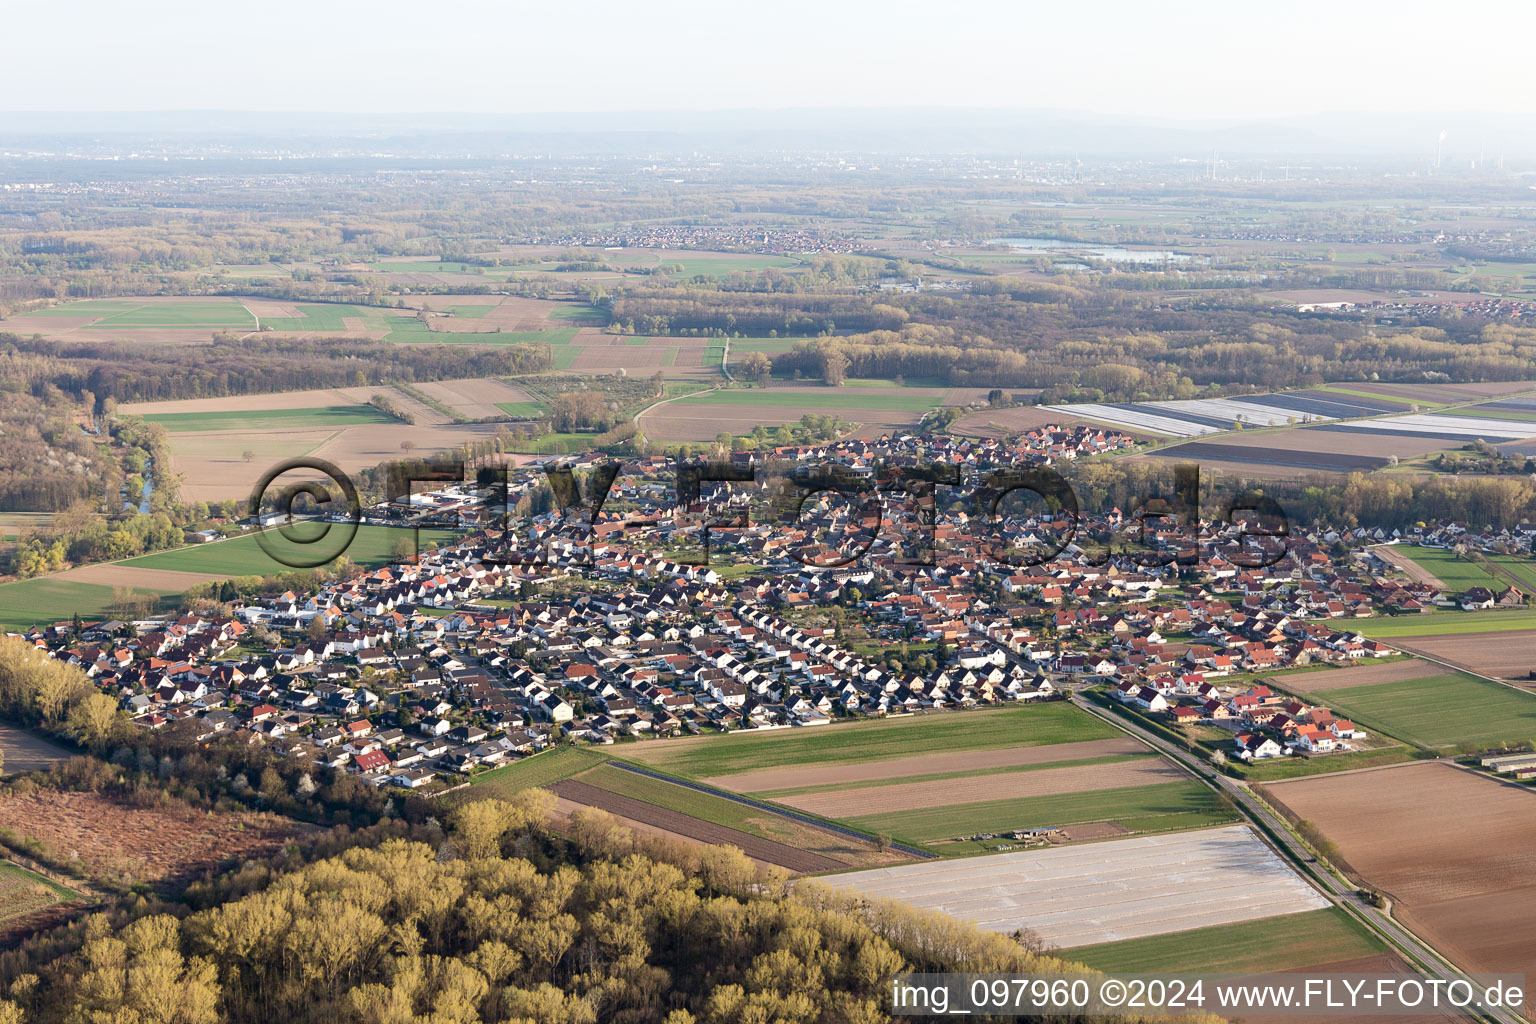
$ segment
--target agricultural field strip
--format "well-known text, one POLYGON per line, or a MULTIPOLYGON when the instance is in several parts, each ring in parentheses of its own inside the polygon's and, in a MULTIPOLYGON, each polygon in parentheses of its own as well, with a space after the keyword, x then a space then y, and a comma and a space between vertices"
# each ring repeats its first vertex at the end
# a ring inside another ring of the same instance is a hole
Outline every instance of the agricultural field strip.
POLYGON ((1132 412, 1100 404, 1063 404, 1043 407, 1067 416, 1083 418, 1144 431, 1180 437, 1188 437, 1221 432, 1222 428, 1149 413, 1132 412))
POLYGON ((916 756, 901 756, 852 764, 828 765, 798 765, 750 770, 740 773, 701 778, 700 782, 720 788, 749 793, 765 793, 771 791, 800 792, 806 787, 843 786, 890 779, 913 779, 957 772, 964 773, 1014 766, 1044 765, 1105 756, 1149 753, 1149 749, 1129 736, 1044 745, 940 752, 916 756))
POLYGON ((1295 422, 1320 422, 1330 418, 1305 412, 1280 410, 1254 403, 1237 400, 1215 399, 1209 400, 1173 401, 1147 404, 1153 408, 1221 419, 1265 426, 1277 426, 1295 422))
POLYGON ((1151 750, 1054 761, 1002 765, 991 768, 977 767, 907 776, 883 777, 861 782, 840 781, 781 788, 754 790, 754 795, 767 799, 785 802, 783 798, 855 790, 864 791, 886 787, 945 780, 980 779, 995 774, 1036 773, 1064 768, 1123 763, 1156 756, 1151 750))
POLYGON ((1066 957, 1107 973, 1223 973, 1287 971, 1350 964, 1350 970, 1366 970, 1359 960, 1386 955, 1388 948, 1374 934, 1339 907, 1288 915, 1283 929, 1234 929, 1228 926, 1217 926, 1065 950, 1066 957))
POLYGON ((695 816, 621 794, 572 778, 551 783, 548 788, 559 797, 614 813, 622 817, 652 824, 679 835, 704 842, 736 846, 749 856, 796 871, 809 872, 834 870, 846 866, 845 862, 709 821, 695 816))
POLYGON ((809 765, 845 765, 930 753, 1026 746, 1051 746, 1087 740, 1120 739, 1120 732, 1064 702, 958 713, 951 716, 903 716, 828 726, 814 731, 786 730, 680 739, 663 744, 641 744, 626 751, 626 758, 684 778, 718 777, 766 768, 809 765))
POLYGON ((1536 629, 1505 631, 1501 633, 1472 633, 1410 637, 1411 643, 1397 641, 1393 645, 1410 653, 1433 659, 1437 662, 1474 673, 1529 685, 1531 668, 1536 665, 1536 629))
POLYGON ((844 818, 927 808, 939 805, 963 805, 1016 797, 1023 798, 1183 781, 1188 776, 1180 769, 1159 758, 1134 758, 1112 764, 1065 766, 965 776, 960 779, 944 779, 866 787, 780 798, 778 802, 828 818, 844 818))
POLYGON ((148 422, 161 425, 169 432, 269 431, 287 428, 311 428, 350 425, 395 423, 395 419, 369 405, 344 405, 324 407, 285 409, 232 409, 222 412, 147 413, 142 417, 148 422))
POLYGON ((1424 433, 1447 436, 1448 438, 1516 440, 1536 436, 1536 424, 1525 424, 1511 420, 1473 418, 1448 414, 1417 414, 1356 421, 1349 424, 1349 429, 1375 431, 1391 434, 1395 432, 1424 433))
POLYGON ((986 857, 881 868, 828 877, 826 883, 864 896, 893 898, 926 909, 936 909, 1000 933, 1028 927, 1053 944, 1068 947, 1176 932, 1203 926, 1238 923, 1328 907, 1329 903, 1243 825, 1158 836, 1145 836, 1056 849, 1005 853, 986 857))
POLYGON ((1477 418, 1469 411, 1456 410, 1439 416, 1428 414, 1398 415, 1402 410, 1388 400, 1351 396, 1335 390, 1310 390, 1220 399, 1175 400, 1120 404, 1112 403, 1068 404, 1041 407, 1066 414, 1179 437, 1192 437, 1227 431, 1235 421, 1262 427, 1326 423, 1339 420, 1353 421, 1340 429, 1362 428, 1386 433, 1401 432, 1444 431, 1453 436, 1514 438, 1532 435, 1518 427, 1514 419, 1477 418))
POLYGON ((1525 609, 1506 613, 1498 611, 1460 612, 1439 612, 1409 617, 1394 617, 1371 620, 1358 620, 1351 622, 1349 629, 1367 637, 1388 640, 1401 637, 1417 637, 1436 638, 1476 634, 1492 634, 1507 631, 1522 631, 1536 629, 1536 610, 1525 609))
POLYGON ((1311 820, 1337 846, 1350 871, 1395 898, 1394 915, 1466 971, 1536 973, 1536 792, 1444 761, 1420 762, 1375 771, 1318 776, 1268 785, 1268 795, 1299 818, 1311 820))
POLYGON ((1267 676, 1263 679, 1267 684, 1289 692, 1319 693, 1365 685, 1410 681, 1444 674, 1440 667, 1415 658, 1382 663, 1291 673, 1281 673, 1267 676))
POLYGON ((889 834, 909 844, 933 845, 959 841, 970 835, 986 833, 998 834, 1023 829, 1113 823, 1131 832, 1158 833, 1213 826, 1231 820, 1235 815, 1220 808, 1215 791, 1196 779, 990 800, 956 804, 942 802, 926 808, 887 811, 843 819, 850 825, 872 834, 889 834))
MULTIPOLYGON (((1525 740, 1536 733, 1536 698, 1500 684, 1455 672, 1404 681, 1367 684, 1329 691, 1319 702, 1368 726, 1377 726, 1390 734, 1432 747, 1448 747, 1463 741, 1482 743, 1525 740)), ((1296 688, 1306 696, 1304 681, 1296 688)))
MULTIPOLYGON (((786 825, 803 826, 842 842, 844 837, 863 843, 870 842, 872 834, 830 821, 820 820, 789 807, 772 804, 750 797, 723 791, 714 791, 698 782, 672 777, 637 764, 615 761, 608 766, 620 775, 607 775, 609 788, 628 795, 649 794, 650 803, 658 799, 679 803, 679 807, 699 809, 711 808, 716 817, 729 821, 746 822, 748 811, 754 811, 782 819, 786 825), (621 782, 625 773, 631 778, 621 782)), ((927 858, 934 855, 917 848, 896 843, 893 848, 916 857, 927 858)), ((599 773, 587 774, 590 780, 599 773)))

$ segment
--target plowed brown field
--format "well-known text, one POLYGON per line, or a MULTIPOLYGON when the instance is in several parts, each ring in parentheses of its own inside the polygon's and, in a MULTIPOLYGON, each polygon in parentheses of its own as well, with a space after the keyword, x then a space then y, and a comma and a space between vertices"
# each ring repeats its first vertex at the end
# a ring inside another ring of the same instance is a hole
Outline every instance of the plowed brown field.
POLYGON ((702 779, 704 783, 733 791, 747 793, 825 784, 852 783, 961 771, 969 771, 1066 761, 1146 751, 1137 740, 1126 737, 1051 745, 950 752, 834 766, 800 766, 768 769, 702 779))
POLYGON ((1407 681, 1445 674, 1444 668, 1415 659, 1380 664, 1356 666, 1329 670, 1321 670, 1273 678, 1267 681, 1272 685, 1287 692, 1318 693, 1364 685, 1407 681))
POLYGON ((548 788, 559 797, 581 804, 600 808, 625 818, 646 822, 667 832, 706 843, 739 847, 748 857, 802 873, 834 870, 849 866, 841 861, 753 835, 595 787, 579 781, 568 779, 551 784, 548 788))
POLYGON ((1273 783, 1266 788, 1271 796, 1300 818, 1310 820, 1338 846, 1349 868, 1366 882, 1393 896, 1396 916, 1463 968, 1470 971, 1536 973, 1536 792, 1517 784, 1499 781, 1442 761, 1273 783))
POLYGON ((1517 682, 1530 683, 1530 672, 1536 669, 1536 629, 1487 633, 1474 633, 1407 637, 1390 641, 1394 646, 1440 659, 1471 671, 1517 682))
POLYGON ((1146 757, 1123 762, 999 773, 941 780, 867 787, 779 798, 778 802, 825 817, 836 819, 957 804, 1081 792, 1180 781, 1188 776, 1161 758, 1146 757))

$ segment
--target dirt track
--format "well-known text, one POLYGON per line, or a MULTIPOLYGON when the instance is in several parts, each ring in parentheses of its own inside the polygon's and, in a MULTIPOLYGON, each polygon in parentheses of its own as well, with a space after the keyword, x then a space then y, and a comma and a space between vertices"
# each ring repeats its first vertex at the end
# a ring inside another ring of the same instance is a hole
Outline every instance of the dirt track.
POLYGON ((802 766, 775 768, 703 779, 706 784, 738 792, 749 793, 814 785, 865 782, 930 774, 1048 763, 1146 751, 1146 747, 1129 737, 1051 745, 951 752, 834 766, 802 766))
POLYGON ((1267 792, 1301 818, 1311 820, 1339 847, 1351 870, 1395 899, 1397 916, 1461 967, 1471 971, 1536 973, 1536 793, 1525 787, 1488 778, 1443 762, 1420 763, 1387 769, 1272 783, 1267 792))
POLYGON ((559 797, 578 803, 599 808, 626 818, 644 822, 669 833, 711 844, 736 846, 753 859, 771 863, 801 873, 825 871, 848 867, 844 862, 776 842, 617 794, 574 780, 563 780, 547 787, 559 797))
POLYGON ((1184 773, 1161 758, 1146 757, 1123 762, 1000 773, 932 781, 868 787, 780 798, 780 802, 831 819, 1013 798, 1023 798, 1173 782, 1188 778, 1184 773))

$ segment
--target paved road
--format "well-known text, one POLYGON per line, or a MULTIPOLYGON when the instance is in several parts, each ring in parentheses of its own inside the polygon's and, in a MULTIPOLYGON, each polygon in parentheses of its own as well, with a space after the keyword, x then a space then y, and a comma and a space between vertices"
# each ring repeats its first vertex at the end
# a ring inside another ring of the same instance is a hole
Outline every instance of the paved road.
MULTIPOLYGON (((1381 910, 1363 900, 1353 886, 1341 880, 1306 849, 1283 822, 1253 795, 1246 784, 1216 771, 1203 760, 1132 721, 1103 711, 1079 695, 1069 697, 1077 707, 1137 737, 1231 797, 1245 816, 1263 824, 1273 836, 1259 830, 1260 836, 1273 844, 1273 837, 1278 837, 1280 852, 1302 867, 1305 874, 1332 901, 1368 927, 1411 962, 1441 977, 1465 978, 1465 973, 1381 910)), ((1503 1024, 1526 1024, 1523 1018, 1508 1010, 1491 1011, 1487 1016, 1503 1024)))

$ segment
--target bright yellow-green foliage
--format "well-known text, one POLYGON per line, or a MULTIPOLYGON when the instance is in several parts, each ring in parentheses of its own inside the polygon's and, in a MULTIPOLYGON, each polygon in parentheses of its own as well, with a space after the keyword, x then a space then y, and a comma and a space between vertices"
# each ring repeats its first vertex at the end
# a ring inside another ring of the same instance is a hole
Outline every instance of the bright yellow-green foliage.
POLYGON ((638 840, 600 813, 586 816, 570 842, 552 841, 534 822, 547 808, 537 797, 459 807, 448 840, 437 846, 396 838, 283 873, 263 889, 185 917, 150 914, 116 929, 101 914, 86 922, 86 946, 43 967, 50 984, 11 988, 16 1005, 0 1004, 0 1023, 20 1009, 30 1023, 101 1022, 344 1024, 594 1024, 598 1022, 873 1024, 888 1018, 884 1007, 892 974, 907 970, 1036 971, 1078 968, 954 919, 889 902, 861 903, 811 882, 793 887, 729 847, 686 848, 673 863, 622 849, 638 840), (541 863, 508 854, 514 850, 530 850, 541 863))
POLYGON ((0 638, 0 711, 21 722, 67 733, 91 746, 112 738, 123 725, 124 720, 113 699, 100 693, 80 669, 50 657, 18 637, 0 638))

